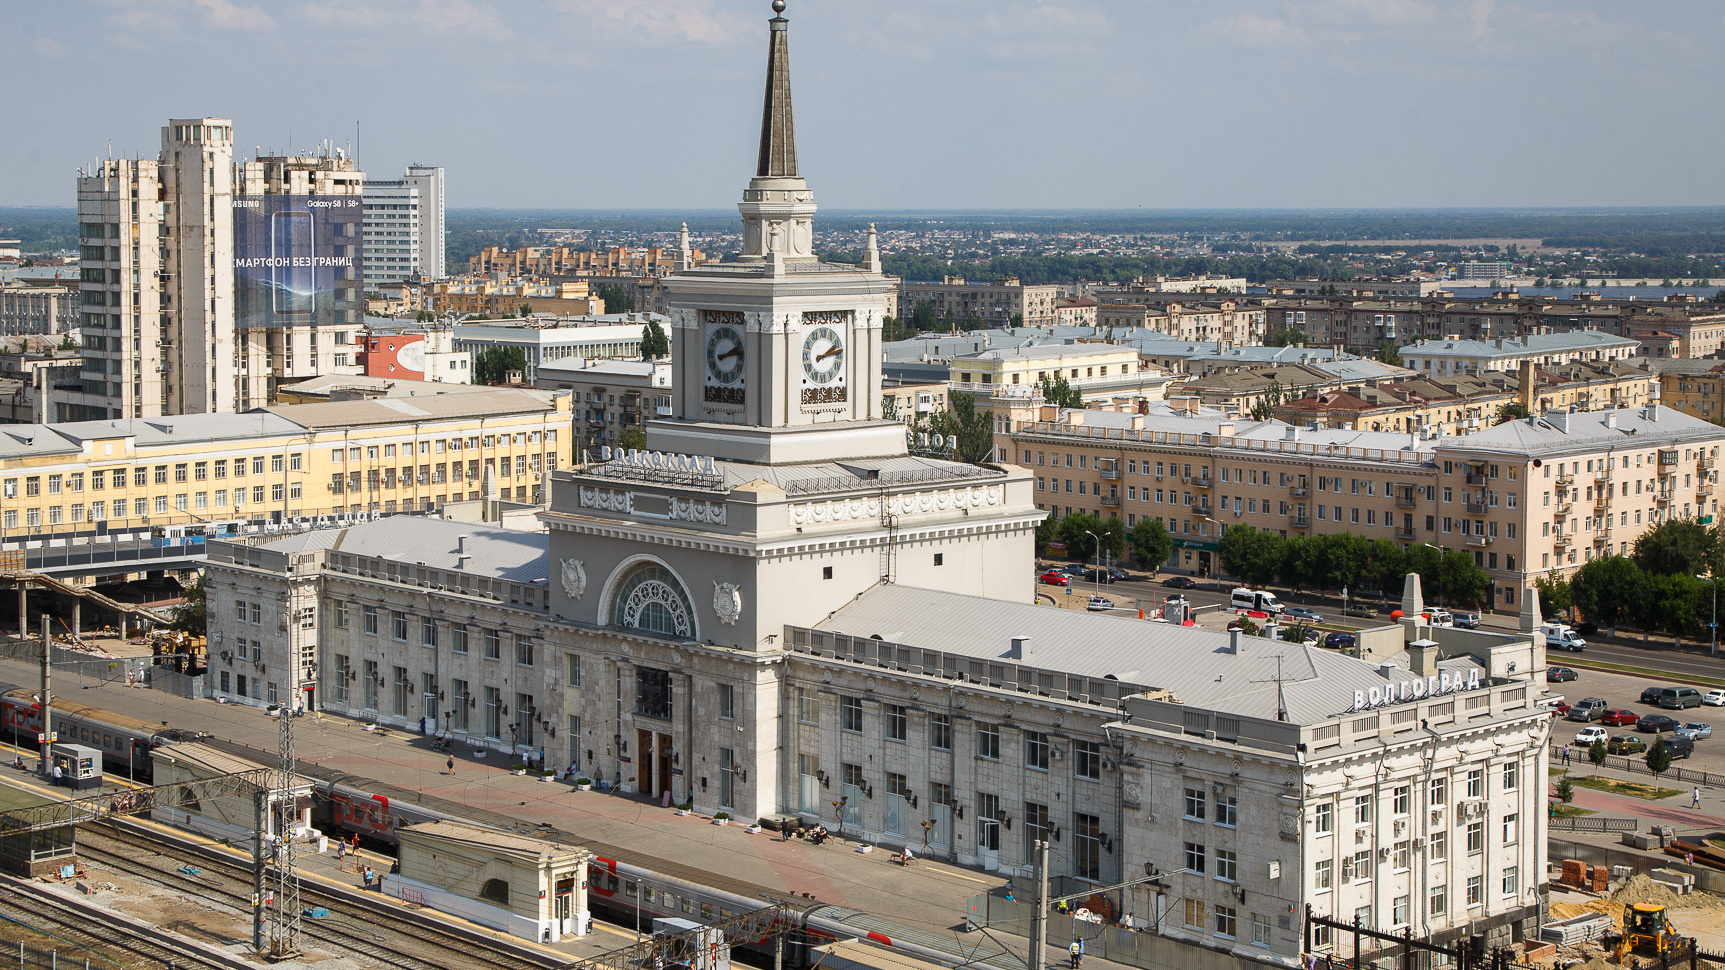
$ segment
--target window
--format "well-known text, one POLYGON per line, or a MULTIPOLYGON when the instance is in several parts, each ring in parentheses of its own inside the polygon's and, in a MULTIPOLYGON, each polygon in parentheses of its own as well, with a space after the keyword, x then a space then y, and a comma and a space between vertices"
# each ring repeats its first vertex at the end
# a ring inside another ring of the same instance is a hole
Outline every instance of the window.
POLYGON ((1202 788, 1184 788, 1185 806, 1185 818, 1202 821, 1206 818, 1206 794, 1202 788))
POLYGON ((349 621, 349 605, 344 601, 336 601, 333 605, 333 624, 335 628, 342 629, 346 629, 349 621))
POLYGON ((434 648, 438 645, 438 632, 437 625, 434 619, 427 617, 422 619, 421 640, 422 646, 434 648))
POLYGON ((1202 929, 1206 921, 1206 904, 1201 900, 1186 898, 1185 903, 1184 925, 1193 928, 1202 929))
POLYGON ((952 731, 950 715, 942 713, 930 714, 929 733, 929 744, 931 748, 938 750, 952 750, 952 731))
POLYGON ((484 634, 484 657, 488 660, 501 660, 501 632, 495 629, 485 629, 484 634))
POLYGON ((670 672, 666 670, 641 667, 637 669, 636 714, 669 722, 672 718, 673 708, 673 695, 670 672))
POLYGON ((1503 844, 1507 846, 1516 844, 1517 839, 1518 814, 1507 814, 1502 821, 1503 844))
POLYGON ((1372 819, 1372 800, 1370 795, 1362 795, 1355 798, 1354 815, 1356 824, 1369 824, 1372 819))
POLYGON ((1405 840, 1394 843, 1393 852, 1394 866, 1397 871, 1407 871, 1410 867, 1411 859, 1410 842, 1405 840))
POLYGON ((1506 897, 1513 897, 1519 893, 1518 867, 1512 866, 1504 870, 1502 878, 1502 894, 1506 897))
POLYGON ((1075 741, 1073 745, 1074 751, 1074 775, 1079 779, 1098 780, 1101 774, 1102 758, 1100 744, 1090 741, 1075 741))
POLYGON ((1231 850, 1217 849, 1216 854, 1215 879, 1232 882, 1237 880, 1237 853, 1231 850))
POLYGON ((1468 906, 1476 906, 1482 904, 1483 894, 1483 877, 1477 875, 1468 877, 1466 884, 1466 901, 1468 906))
POLYGON ((459 654, 467 654, 469 650, 468 631, 465 626, 458 625, 452 628, 452 651, 459 654))
POLYGON ((840 697, 841 729, 846 732, 859 733, 863 730, 863 712, 861 699, 856 697, 840 697))
POLYGON ((1393 810, 1395 815, 1400 816, 1408 815, 1411 809, 1411 788, 1407 786, 1401 786, 1394 789, 1393 794, 1393 810))
POLYGON ((363 632, 368 635, 378 635, 378 611, 376 607, 370 605, 363 607, 363 632))
POLYGON ((1267 947, 1271 946, 1271 923, 1267 917, 1257 914, 1252 914, 1252 944, 1258 946, 1267 947))
POLYGON ((239 622, 245 622, 247 617, 247 605, 245 601, 241 600, 236 600, 235 604, 236 610, 235 620, 239 622))
POLYGON ((719 718, 724 719, 735 719, 734 694, 734 686, 730 684, 718 684, 718 696, 719 718))
POLYGON ((1478 853, 1483 851, 1483 822, 1472 822, 1467 825, 1466 836, 1467 852, 1472 853, 1478 853))
POLYGON ((1428 912, 1433 916, 1440 916, 1445 914, 1447 909, 1447 894, 1445 885, 1439 884, 1430 890, 1428 898, 1428 912))
POLYGON ((1432 832, 1428 841, 1428 850, 1431 860, 1444 860, 1447 856, 1447 830, 1437 830, 1432 832))
POLYGON ((1081 879, 1096 880, 1101 879, 1101 834, 1100 817, 1083 813, 1074 813, 1075 842, 1074 853, 1074 875, 1081 879))
POLYGON ((408 636, 408 621, 407 616, 404 612, 392 611, 392 636, 395 641, 406 641, 408 636))
POLYGON ((1000 760, 1000 736, 998 724, 979 724, 977 738, 977 757, 991 760, 1000 760))
POLYGON ((1049 745, 1047 733, 1025 731, 1024 736, 1024 758, 1026 767, 1046 771, 1049 765, 1049 745))
POLYGON ((901 705, 886 705, 886 736, 887 740, 903 742, 908 739, 908 719, 907 708, 901 705))
POLYGON ((1328 833, 1332 831, 1333 825, 1333 804, 1328 802, 1319 804, 1315 807, 1314 830, 1318 833, 1328 833))
POLYGON ((1333 865, 1330 859, 1316 861, 1314 872, 1314 889, 1321 891, 1332 888, 1333 880, 1333 865))
POLYGON ((819 724, 820 701, 818 695, 799 689, 798 694, 798 718, 801 723, 819 724))
POLYGON ((1466 798, 1475 799, 1482 797, 1483 791, 1484 770, 1476 769, 1468 772, 1466 787, 1466 798))
POLYGON ((1237 826, 1237 798, 1232 795, 1218 795, 1216 799, 1216 824, 1231 827, 1237 826))
POLYGON ((1356 882, 1367 881, 1371 878, 1372 864, 1372 853, 1367 849, 1354 854, 1352 858, 1353 862, 1353 872, 1352 881, 1356 882))
POLYGON ((1513 791, 1518 788, 1519 766, 1515 761, 1504 765, 1503 786, 1503 790, 1508 791, 1513 791))
POLYGON ((1234 907, 1218 905, 1215 911, 1215 934, 1223 937, 1232 938, 1236 936, 1237 918, 1237 912, 1234 907))
POLYGON ((1397 926, 1405 926, 1409 919, 1409 895, 1396 896, 1392 904, 1392 925, 1397 926))
POLYGON ((1206 847, 1200 843, 1186 842, 1184 851, 1185 867, 1197 874, 1203 874, 1206 870, 1206 847))
POLYGON ((574 653, 565 653, 565 669, 566 687, 581 687, 581 666, 579 654, 574 653))
POLYGON ((516 654, 516 666, 530 667, 534 665, 534 644, 531 637, 523 634, 517 634, 515 638, 516 654))
POLYGON ((1445 777, 1439 776, 1432 779, 1429 794, 1429 804, 1433 807, 1444 807, 1447 802, 1447 785, 1445 777))

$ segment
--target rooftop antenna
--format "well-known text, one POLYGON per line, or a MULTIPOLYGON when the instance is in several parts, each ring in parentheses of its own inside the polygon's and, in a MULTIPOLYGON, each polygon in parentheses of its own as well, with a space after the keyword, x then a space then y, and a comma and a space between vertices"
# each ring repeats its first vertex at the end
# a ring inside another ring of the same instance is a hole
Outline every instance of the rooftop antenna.
POLYGON ((1275 658, 1277 663, 1277 672, 1274 678, 1254 680, 1250 683, 1275 683, 1277 687, 1277 699, 1278 703, 1277 720, 1283 722, 1289 721, 1287 709, 1284 686, 1286 682, 1282 672, 1283 653, 1278 653, 1275 658))

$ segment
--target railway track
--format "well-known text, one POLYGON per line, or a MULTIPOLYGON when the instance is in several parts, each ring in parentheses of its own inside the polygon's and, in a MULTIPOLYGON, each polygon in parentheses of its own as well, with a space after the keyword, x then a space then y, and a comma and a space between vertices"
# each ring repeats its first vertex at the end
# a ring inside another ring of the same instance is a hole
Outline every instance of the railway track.
POLYGON ((58 901, 21 892, 8 893, 0 907, 0 914, 50 936, 39 941, 25 940, 30 946, 60 951, 59 960, 67 966, 74 966, 87 957, 92 970, 99 968, 206 968, 210 970, 225 970, 227 965, 209 958, 194 948, 173 947, 137 935, 124 925, 96 924, 86 912, 58 901), (67 952, 71 946, 81 950, 67 952))
MULTIPOLYGON (((465 936, 392 915, 387 906, 366 906, 320 891, 314 879, 302 881, 301 898, 329 909, 329 916, 302 918, 302 939, 319 943, 336 955, 361 955, 376 960, 380 966, 409 970, 446 970, 452 966, 477 970, 545 970, 562 962, 538 962, 486 947, 465 936)), ((79 853, 92 864, 167 887, 189 890, 206 902, 224 905, 249 926, 251 915, 252 874, 250 866, 189 853, 183 846, 139 832, 98 834, 87 826, 79 831, 79 853), (180 873, 179 868, 194 860, 198 875, 180 873)))

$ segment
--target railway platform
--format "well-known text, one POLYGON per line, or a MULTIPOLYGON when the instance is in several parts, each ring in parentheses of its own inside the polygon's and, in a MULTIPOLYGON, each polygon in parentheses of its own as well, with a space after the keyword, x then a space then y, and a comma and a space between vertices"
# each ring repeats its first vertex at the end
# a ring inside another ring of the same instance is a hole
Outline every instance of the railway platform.
MULTIPOLYGON (((294 726, 299 760, 535 824, 546 823, 580 838, 612 845, 638 847, 645 854, 755 884, 767 892, 858 909, 922 933, 974 945, 984 934, 963 931, 969 898, 1007 885, 1006 876, 951 864, 922 854, 909 869, 893 863, 890 849, 860 852, 863 846, 836 833, 820 846, 767 831, 750 834, 742 823, 719 826, 698 815, 682 816, 642 797, 577 790, 565 781, 513 775, 503 754, 474 758, 458 745, 453 773, 448 770, 447 757, 416 732, 391 729, 366 730, 361 722, 331 715, 302 717, 294 726)), ((274 752, 279 723, 262 709, 186 698, 120 683, 97 683, 75 692, 77 701, 274 752)), ((27 687, 37 681, 34 665, 0 660, 0 683, 27 687)), ((307 865, 333 867, 330 877, 357 884, 354 874, 338 868, 333 851, 307 865)), ((1051 924, 1051 962, 1059 959, 1066 942, 1058 919, 1051 924)), ((1022 936, 1001 941, 1023 954, 1026 943, 1022 936)), ((589 937, 602 943, 613 930, 607 926, 589 937)), ((609 940, 616 947, 633 941, 631 933, 609 940)), ((1086 963, 1107 970, 1107 962, 1093 959, 1086 963)), ((374 864, 386 864, 387 857, 371 854, 374 864)), ((990 932, 1000 940, 1000 926, 990 932)))

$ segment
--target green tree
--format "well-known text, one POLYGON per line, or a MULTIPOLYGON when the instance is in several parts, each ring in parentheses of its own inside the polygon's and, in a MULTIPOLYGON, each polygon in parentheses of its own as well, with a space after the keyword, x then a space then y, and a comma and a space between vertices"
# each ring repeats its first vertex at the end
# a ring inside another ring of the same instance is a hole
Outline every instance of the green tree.
POLYGON ((511 370, 525 372, 526 364, 526 356, 523 348, 494 346, 482 349, 475 355, 474 366, 474 378, 476 383, 487 385, 495 385, 503 382, 511 370))
POLYGON ((1218 557, 1225 572, 1250 584, 1261 586, 1273 581, 1281 567, 1287 540, 1275 532, 1242 525, 1228 527, 1218 543, 1218 557))
POLYGON ((417 312, 414 318, 416 322, 435 322, 437 318, 436 314, 429 310, 422 309, 417 312))
POLYGON ((1393 541, 1379 538, 1370 544, 1364 568, 1360 578, 1363 583, 1386 593, 1399 593, 1409 570, 1408 566, 1409 554, 1393 541))
POLYGON ((1266 337, 1264 342, 1266 346, 1284 347, 1289 346, 1304 346, 1307 342, 1307 335, 1295 328, 1285 328, 1266 337))
POLYGON ((1566 773, 1559 781, 1557 785, 1557 794, 1560 801, 1564 804, 1569 804, 1573 802, 1574 794, 1574 784, 1572 779, 1566 773))
POLYGON ((1286 395, 1279 381, 1272 379, 1271 383, 1265 392, 1255 404, 1250 409, 1251 416, 1257 421, 1266 421, 1272 419, 1275 408, 1284 403, 1286 395))
POLYGON ((62 339, 57 348, 64 351, 75 350, 79 347, 77 343, 69 335, 65 335, 62 339))
POLYGON ((1089 562, 1097 551, 1097 539, 1091 536, 1101 537, 1105 528, 1101 519, 1092 513, 1078 512, 1059 520, 1058 538, 1064 545, 1069 556, 1081 562, 1089 562))
POLYGON ((671 350, 670 343, 664 330, 656 320, 649 320, 643 327, 641 343, 641 356, 648 361, 670 356, 671 350))
POLYGON ((1573 591, 1570 583, 1566 577, 1553 575, 1536 579, 1534 585, 1538 593, 1541 615, 1548 617, 1567 617, 1573 606, 1573 591))
POLYGON ((1059 540, 1059 521, 1051 515, 1042 520, 1037 526, 1035 532, 1035 552, 1039 557, 1048 555, 1050 545, 1054 542, 1059 540))
POLYGON ((1398 367, 1402 366, 1401 349, 1392 341, 1386 341, 1381 343, 1375 355, 1375 359, 1383 363, 1398 367))
POLYGON ((645 430, 639 426, 630 426, 623 429, 618 436, 618 447, 625 450, 645 450, 647 445, 645 430))
POLYGON ((635 308, 635 303, 632 288, 619 284, 604 284, 599 286, 596 294, 602 302, 607 313, 621 313, 632 312, 635 308))
POLYGON ((1597 776, 1598 769, 1605 763, 1608 754, 1606 742, 1600 739, 1594 741, 1589 747, 1587 754, 1588 758, 1594 769, 1594 775, 1597 776))
POLYGON ((521 318, 527 318, 533 313, 533 309, 530 303, 524 303, 519 306, 517 316, 521 318))
POLYGON ((1234 622, 1243 635, 1253 637, 1261 636, 1261 631, 1257 624, 1250 618, 1245 616, 1242 616, 1234 622))
POLYGON ((1458 550, 1446 550, 1443 556, 1440 577, 1440 587, 1449 602, 1477 607, 1483 600, 1490 582, 1490 576, 1475 563, 1473 556, 1467 552, 1458 550))
POLYGON ((1080 391, 1071 385, 1065 376, 1057 373, 1051 378, 1046 376, 1039 379, 1036 386, 1046 402, 1057 407, 1077 410, 1086 408, 1086 404, 1080 391))
POLYGON ((205 635, 207 618, 206 573, 200 571, 190 584, 184 587, 182 593, 183 602, 172 607, 170 614, 170 629, 199 636, 205 635))
POLYGON ((1160 517, 1146 515, 1131 529, 1131 541, 1135 560, 1153 575, 1166 563, 1173 550, 1173 541, 1160 517))
POLYGON ((1613 629, 1626 618, 1643 583, 1644 574, 1639 567, 1625 557, 1614 555, 1595 559, 1584 564, 1572 577, 1570 583, 1572 603, 1590 621, 1613 629))
POLYGON ((994 418, 991 410, 978 407, 974 396, 966 393, 953 393, 948 395, 946 409, 934 416, 930 423, 930 430, 936 434, 956 437, 957 443, 952 456, 957 460, 978 465, 988 462, 994 457, 994 418))
POLYGON ((1678 518, 1665 520, 1640 536, 1632 548, 1630 559, 1645 573, 1662 575, 1707 573, 1710 568, 1717 568, 1719 564, 1720 535, 1694 520, 1678 518))
POLYGON ((1110 514, 1102 523, 1103 551, 1108 560, 1117 563, 1124 559, 1128 546, 1130 532, 1117 514, 1110 514))
POLYGON ((1502 405, 1497 411, 1496 424, 1500 424, 1515 420, 1524 419, 1532 416, 1529 410, 1519 402, 1509 402, 1502 405))
POLYGON ((913 306, 910 319, 910 325, 913 332, 920 333, 930 331, 939 327, 940 322, 931 301, 925 300, 920 300, 913 306))
POLYGON ((1672 767, 1672 755, 1663 737, 1656 737, 1653 744, 1645 753, 1644 760, 1649 771, 1655 776, 1655 787, 1658 787, 1660 777, 1672 767))

